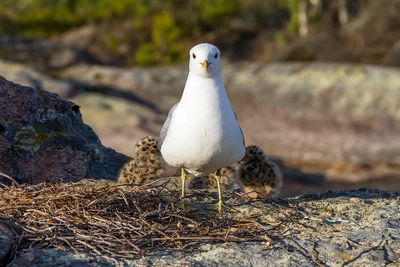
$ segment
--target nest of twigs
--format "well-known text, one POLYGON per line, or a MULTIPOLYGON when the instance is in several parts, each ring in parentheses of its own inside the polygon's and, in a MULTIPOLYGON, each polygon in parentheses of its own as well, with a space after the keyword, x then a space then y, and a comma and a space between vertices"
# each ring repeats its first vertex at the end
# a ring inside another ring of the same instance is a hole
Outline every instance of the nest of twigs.
MULTIPOLYGON (((131 186, 122 186, 106 182, 85 181, 87 182, 29 185, 0 189, 0 213, 4 219, 10 219, 21 228, 21 238, 20 247, 42 248, 47 247, 65 249, 77 252, 89 252, 101 255, 128 258, 136 258, 161 249, 193 249, 200 243, 211 242, 272 241, 268 236, 268 228, 254 220, 250 220, 233 215, 238 212, 226 207, 221 217, 214 208, 215 199, 210 196, 209 192, 202 191, 194 193, 185 200, 179 199, 179 192, 158 188, 139 188, 131 186)), ((235 197, 233 193, 230 197, 225 194, 225 198, 235 197)))

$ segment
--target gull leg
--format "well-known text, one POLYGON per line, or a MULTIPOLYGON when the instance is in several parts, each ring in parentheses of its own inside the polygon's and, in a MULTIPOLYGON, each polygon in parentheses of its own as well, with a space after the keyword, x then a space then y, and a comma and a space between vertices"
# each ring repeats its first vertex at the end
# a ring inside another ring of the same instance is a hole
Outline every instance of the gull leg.
POLYGON ((187 173, 185 169, 183 168, 181 168, 181 179, 182 189, 181 198, 184 198, 185 194, 185 182, 187 177, 187 173))
POLYGON ((215 173, 215 178, 217 182, 218 196, 219 199, 217 205, 218 212, 221 213, 222 211, 222 207, 223 203, 222 198, 220 182, 220 174, 218 169, 215 173))

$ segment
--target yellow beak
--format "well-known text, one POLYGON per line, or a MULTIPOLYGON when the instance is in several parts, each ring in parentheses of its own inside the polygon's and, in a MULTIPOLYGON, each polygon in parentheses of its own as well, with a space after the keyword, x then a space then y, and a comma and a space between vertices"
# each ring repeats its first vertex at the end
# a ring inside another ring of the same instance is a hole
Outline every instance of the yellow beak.
POLYGON ((208 70, 209 65, 210 65, 208 61, 206 59, 204 62, 200 63, 205 70, 208 70))

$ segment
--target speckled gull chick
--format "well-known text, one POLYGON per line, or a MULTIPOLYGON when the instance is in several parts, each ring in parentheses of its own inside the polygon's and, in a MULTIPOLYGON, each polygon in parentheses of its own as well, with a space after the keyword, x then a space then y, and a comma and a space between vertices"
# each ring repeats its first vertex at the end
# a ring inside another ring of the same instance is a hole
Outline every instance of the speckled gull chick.
POLYGON ((185 182, 189 173, 193 175, 207 175, 214 172, 219 194, 218 211, 222 210, 222 200, 218 170, 241 160, 245 153, 245 147, 243 134, 232 108, 225 89, 221 71, 220 50, 212 44, 203 43, 195 46, 190 50, 189 73, 183 93, 180 101, 172 107, 162 128, 159 139, 159 147, 164 160, 171 166, 181 168, 182 190, 182 198, 185 194, 185 182))

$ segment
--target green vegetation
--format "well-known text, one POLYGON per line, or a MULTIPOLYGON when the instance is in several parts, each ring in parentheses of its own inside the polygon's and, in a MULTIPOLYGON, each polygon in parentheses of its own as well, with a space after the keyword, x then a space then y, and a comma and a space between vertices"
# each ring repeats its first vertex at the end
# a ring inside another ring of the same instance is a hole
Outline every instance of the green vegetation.
MULTIPOLYGON (((24 35, 34 37, 45 37, 57 35, 69 30, 88 24, 103 25, 114 25, 113 30, 103 33, 99 43, 104 44, 104 50, 110 51, 117 50, 121 42, 132 50, 126 55, 121 55, 126 59, 126 63, 145 65, 174 62, 183 59, 189 44, 196 40, 216 41, 217 37, 220 44, 225 43, 224 36, 230 36, 230 31, 237 35, 238 23, 246 32, 250 28, 254 31, 272 29, 277 32, 278 41, 282 43, 286 39, 278 31, 288 31, 296 33, 301 26, 299 22, 299 5, 310 7, 308 13, 311 23, 316 22, 316 2, 321 8, 323 0, 266 0, 262 1, 252 0, 194 0, 190 1, 178 0, 35 0, 1 0, 0 5, 0 33, 24 35), (123 23, 130 26, 124 28, 114 27, 123 23)), ((229 42, 237 42, 231 38, 229 42)))

